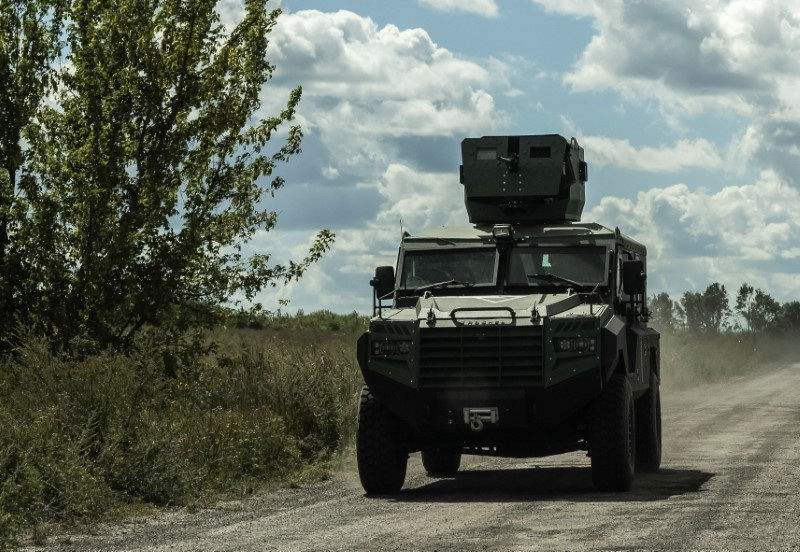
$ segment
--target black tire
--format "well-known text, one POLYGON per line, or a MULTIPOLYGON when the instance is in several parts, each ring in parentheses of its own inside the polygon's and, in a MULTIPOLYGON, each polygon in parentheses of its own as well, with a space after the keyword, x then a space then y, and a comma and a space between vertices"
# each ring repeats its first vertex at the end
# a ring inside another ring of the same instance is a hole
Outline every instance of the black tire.
POLYGON ((636 450, 635 410, 631 387, 626 376, 617 374, 611 377, 600 396, 596 400, 593 406, 589 447, 593 483, 598 490, 622 492, 629 490, 633 482, 636 450))
POLYGON ((367 494, 391 494, 399 492, 404 482, 407 468, 408 456, 399 446, 397 437, 399 421, 376 400, 366 385, 361 392, 356 441, 356 452, 359 475, 362 486, 367 494))
POLYGON ((656 373, 651 373, 651 383, 650 388, 645 394, 635 401, 636 411, 636 470, 644 472, 658 472, 661 463, 662 451, 662 429, 659 381, 656 373))
POLYGON ((461 453, 448 450, 434 449, 424 449, 421 453, 422 464, 429 476, 436 477, 444 477, 454 475, 459 469, 462 457, 461 453))

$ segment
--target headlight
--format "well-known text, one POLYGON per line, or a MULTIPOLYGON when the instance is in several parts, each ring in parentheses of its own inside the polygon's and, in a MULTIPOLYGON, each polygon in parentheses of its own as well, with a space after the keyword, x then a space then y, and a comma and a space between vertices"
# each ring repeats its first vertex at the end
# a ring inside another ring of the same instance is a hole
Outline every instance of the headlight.
POLYGON ((569 352, 571 349, 571 339, 557 339, 555 342, 556 351, 561 352, 569 352))
POLYGON ((411 350, 411 342, 406 340, 400 341, 391 341, 388 340, 384 341, 373 341, 371 345, 371 351, 373 356, 392 356, 400 354, 403 355, 408 354, 411 350))
POLYGON ((597 342, 596 338, 561 338, 555 340, 555 348, 557 352, 569 352, 584 353, 586 352, 593 353, 597 351, 597 342))

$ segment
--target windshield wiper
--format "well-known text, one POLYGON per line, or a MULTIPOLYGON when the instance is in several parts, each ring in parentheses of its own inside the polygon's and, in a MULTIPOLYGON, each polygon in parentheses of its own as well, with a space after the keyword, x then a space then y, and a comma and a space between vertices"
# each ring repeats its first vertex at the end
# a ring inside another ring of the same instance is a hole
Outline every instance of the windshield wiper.
POLYGON ((415 292, 419 292, 439 288, 444 288, 448 287, 452 285, 459 285, 465 287, 470 287, 475 285, 469 282, 464 282, 453 279, 450 280, 434 283, 423 286, 413 288, 409 291, 415 292))
POLYGON ((541 273, 535 274, 527 274, 527 278, 535 278, 544 281, 554 283, 563 283, 574 286, 582 286, 579 283, 564 277, 553 274, 541 273))

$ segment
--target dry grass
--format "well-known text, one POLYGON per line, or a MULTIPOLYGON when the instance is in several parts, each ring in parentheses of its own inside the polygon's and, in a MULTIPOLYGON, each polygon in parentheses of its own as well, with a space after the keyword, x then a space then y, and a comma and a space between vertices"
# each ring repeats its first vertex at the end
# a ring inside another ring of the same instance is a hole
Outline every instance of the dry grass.
POLYGON ((158 505, 192 505, 221 493, 248 493, 261 486, 324 474, 325 466, 338 460, 337 453, 352 444, 357 396, 361 383, 354 350, 356 335, 331 332, 228 330, 198 339, 176 339, 153 332, 143 336, 132 354, 124 355, 109 351, 82 360, 52 355, 44 342, 30 338, 14 354, 3 359, 0 368, 0 549, 13 542, 18 531, 55 523, 97 519, 147 503, 158 505))
POLYGON ((664 388, 678 389, 700 384, 722 381, 726 379, 760 371, 780 362, 800 361, 800 344, 794 336, 756 336, 746 333, 732 334, 697 335, 686 332, 662 333, 661 340, 661 369, 664 388))

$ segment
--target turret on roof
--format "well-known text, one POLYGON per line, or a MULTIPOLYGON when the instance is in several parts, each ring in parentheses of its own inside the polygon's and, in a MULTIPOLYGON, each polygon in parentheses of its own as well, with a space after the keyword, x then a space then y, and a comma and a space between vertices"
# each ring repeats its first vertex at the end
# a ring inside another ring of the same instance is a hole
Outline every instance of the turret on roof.
POLYGON ((571 141, 559 135, 527 135, 523 136, 487 136, 479 138, 467 138, 462 141, 462 160, 460 180, 464 187, 466 208, 471 223, 534 223, 579 221, 585 202, 584 190, 588 174, 587 164, 583 161, 583 150, 573 137, 571 141))

